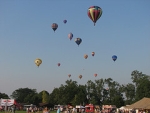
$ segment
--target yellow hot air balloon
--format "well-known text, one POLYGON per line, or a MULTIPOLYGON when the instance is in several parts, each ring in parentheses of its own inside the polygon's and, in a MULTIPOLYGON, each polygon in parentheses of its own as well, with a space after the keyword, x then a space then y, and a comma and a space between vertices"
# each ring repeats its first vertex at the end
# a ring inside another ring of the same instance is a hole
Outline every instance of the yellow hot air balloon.
POLYGON ((79 75, 80 80, 82 77, 82 75, 79 75))
POLYGON ((35 64, 39 67, 42 62, 42 60, 38 58, 35 60, 35 64))
POLYGON ((86 55, 85 53, 84 58, 87 59, 88 57, 87 53, 86 55))

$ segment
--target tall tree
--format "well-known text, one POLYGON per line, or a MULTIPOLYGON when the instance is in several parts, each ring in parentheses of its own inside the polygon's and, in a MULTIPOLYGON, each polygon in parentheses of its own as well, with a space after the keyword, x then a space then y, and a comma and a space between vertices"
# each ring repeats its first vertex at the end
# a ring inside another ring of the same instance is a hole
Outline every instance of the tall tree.
POLYGON ((42 103, 49 103, 49 93, 46 92, 48 91, 43 90, 42 93, 42 103))
POLYGON ((7 94, 3 93, 0 92, 0 100, 1 98, 5 99, 9 99, 9 96, 7 94))
POLYGON ((28 103, 32 101, 30 101, 31 99, 34 95, 35 94, 37 94, 36 89, 22 88, 20 88, 14 91, 13 92, 11 96, 12 98, 16 99, 17 102, 24 103, 28 103))

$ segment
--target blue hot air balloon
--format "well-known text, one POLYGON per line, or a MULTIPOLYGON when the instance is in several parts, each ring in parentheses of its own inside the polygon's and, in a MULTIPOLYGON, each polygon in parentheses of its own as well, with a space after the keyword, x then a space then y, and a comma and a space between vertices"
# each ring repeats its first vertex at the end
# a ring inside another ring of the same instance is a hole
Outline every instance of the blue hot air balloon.
POLYGON ((82 39, 80 38, 76 38, 75 41, 78 46, 79 46, 82 41, 82 39))
POLYGON ((62 21, 66 24, 67 22, 67 20, 62 21))
POLYGON ((116 61, 117 60, 117 56, 115 55, 113 55, 112 58, 113 61, 116 61))

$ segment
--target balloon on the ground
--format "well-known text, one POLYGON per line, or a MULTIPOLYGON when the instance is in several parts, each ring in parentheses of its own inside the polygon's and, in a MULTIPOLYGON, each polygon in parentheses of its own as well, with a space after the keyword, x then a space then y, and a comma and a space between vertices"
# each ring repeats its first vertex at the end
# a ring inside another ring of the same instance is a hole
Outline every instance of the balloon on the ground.
POLYGON ((94 22, 94 27, 96 23, 99 18, 101 17, 102 13, 102 9, 98 6, 92 6, 88 8, 88 12, 86 13, 88 13, 88 17, 94 22))
POLYGON ((35 63, 39 68, 40 64, 41 66, 42 60, 38 58, 36 60, 35 58, 35 63))

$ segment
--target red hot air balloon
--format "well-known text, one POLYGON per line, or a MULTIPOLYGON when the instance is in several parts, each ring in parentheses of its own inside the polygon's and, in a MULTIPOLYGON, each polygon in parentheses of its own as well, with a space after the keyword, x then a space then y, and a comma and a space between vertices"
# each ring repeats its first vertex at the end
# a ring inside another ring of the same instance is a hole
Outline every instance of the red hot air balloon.
POLYGON ((97 77, 97 74, 94 74, 95 77, 97 77))
POLYGON ((102 13, 102 9, 98 6, 92 6, 88 8, 88 12, 87 13, 89 18, 93 21, 95 27, 95 24, 100 17, 101 17, 102 13))
POLYGON ((59 63, 56 65, 60 66, 62 64, 59 63))

